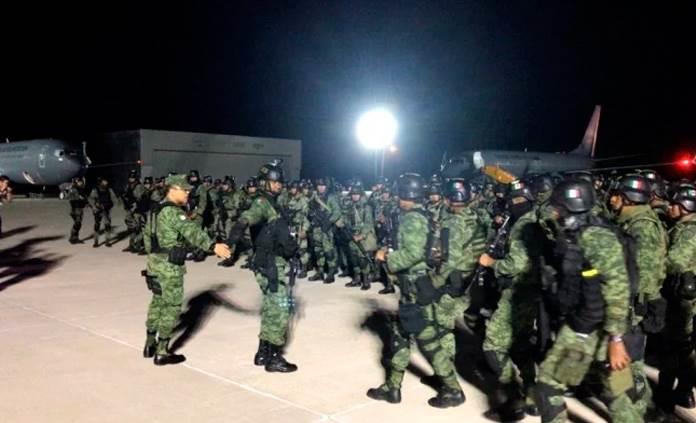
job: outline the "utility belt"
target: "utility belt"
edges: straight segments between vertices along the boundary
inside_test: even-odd
[[[154,295],[161,296],[162,294],[162,288],[156,276],[148,274],[147,270],[141,270],[141,274],[145,279],[147,287]]]
[[[397,276],[403,293],[408,297],[414,294],[417,305],[426,306],[439,302],[443,295],[447,294],[453,297],[461,297],[468,286],[471,282],[471,277],[463,278],[460,271],[455,271],[449,274],[446,284],[438,288],[434,286],[431,276],[425,270],[421,273]],[[415,286],[415,293],[411,288]],[[415,280],[411,281],[415,276]]]
[[[187,252],[186,248],[182,247],[174,247],[169,249],[165,248],[159,248],[151,250],[151,254],[167,254],[168,262],[174,265],[183,266],[185,263]]]

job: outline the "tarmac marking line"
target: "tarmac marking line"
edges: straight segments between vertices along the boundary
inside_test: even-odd
[[[225,383],[238,387],[242,389],[280,402],[293,407],[310,413],[320,417],[320,421],[325,421],[329,419],[328,415],[314,410],[267,392],[262,391],[249,385],[234,381],[225,377],[185,363],[182,366],[196,372]],[[134,350],[139,350],[139,347],[133,345],[126,342],[102,333],[93,330],[81,325],[48,314],[24,305],[3,301],[3,302],[58,322],[111,341]]]

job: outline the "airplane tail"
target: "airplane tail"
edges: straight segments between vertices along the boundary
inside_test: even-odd
[[[601,111],[601,105],[596,105],[589,123],[585,131],[582,141],[578,147],[570,152],[570,154],[588,156],[594,159],[598,131]]]

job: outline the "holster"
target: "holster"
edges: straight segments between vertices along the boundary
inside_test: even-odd
[[[398,314],[401,325],[404,330],[410,334],[415,335],[423,331],[427,327],[427,322],[423,316],[422,307],[418,304],[411,304],[401,303],[399,305]]]
[[[182,266],[185,264],[186,256],[186,249],[182,247],[174,247],[169,250],[168,255],[168,262],[172,264]]]
[[[147,288],[155,295],[160,296],[162,295],[162,290],[161,286],[156,277],[147,273],[147,270],[141,270],[141,274],[145,279]]]
[[[426,306],[434,303],[438,301],[442,297],[443,293],[441,290],[436,289],[429,275],[423,275],[418,277],[415,281],[416,287],[417,288],[416,301],[420,306]]]

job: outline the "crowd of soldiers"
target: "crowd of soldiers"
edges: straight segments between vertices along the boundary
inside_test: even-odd
[[[466,400],[455,371],[455,325],[458,320],[482,339],[484,359],[499,383],[492,397],[491,417],[505,421],[522,419],[526,415],[540,415],[544,423],[566,421],[565,394],[594,395],[605,403],[614,422],[654,421],[677,405],[693,409],[696,378],[693,323],[696,312],[696,187],[686,180],[668,183],[652,170],[605,177],[582,172],[565,175],[534,175],[506,184],[449,179],[405,173],[393,184],[383,178],[373,185],[368,196],[362,182],[352,181],[344,187],[329,178],[284,183],[281,167],[273,162],[238,190],[233,178],[200,180],[198,172],[139,182],[135,173],[131,174],[121,199],[127,213],[130,252],[149,254],[147,282],[159,302],[150,308],[145,355],[161,365],[183,361],[166,348],[183,297],[183,272],[168,268],[151,257],[166,253],[171,265],[171,248],[154,247],[152,212],[176,188],[188,194],[177,203],[176,217],[187,223],[182,237],[190,241],[175,260],[182,267],[185,259],[202,260],[213,252],[224,259],[218,265],[234,266],[243,251],[251,251],[245,266],[253,270],[263,294],[259,347],[253,362],[269,371],[286,372],[298,370],[282,356],[293,306],[292,287],[295,278],[330,284],[339,276],[351,276],[346,286],[369,290],[374,281],[383,283],[382,294],[399,293],[399,310],[391,325],[392,350],[384,383],[367,391],[368,397],[393,403],[401,402],[401,385],[409,360],[411,339],[415,341],[442,384],[437,395],[427,403],[440,408],[460,405]],[[76,180],[69,194],[74,225],[70,242],[78,242],[83,207],[90,206],[95,214],[95,247],[105,222],[106,245],[110,245],[110,210],[118,199],[104,179],[87,196],[83,181]],[[646,350],[660,370],[656,393],[652,391],[645,370]],[[163,299],[169,277],[177,291],[166,305]]]

